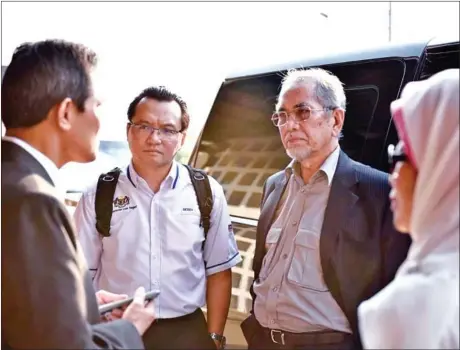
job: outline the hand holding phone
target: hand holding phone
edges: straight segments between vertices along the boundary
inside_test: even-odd
[[[121,309],[127,306],[133,302],[134,298],[135,297],[130,297],[132,298],[127,298],[122,300],[116,301],[102,305],[99,306],[99,313],[102,315],[112,312],[115,309]],[[152,291],[145,293],[144,301],[150,301],[154,299],[159,295],[159,291]]]
[[[141,337],[149,327],[155,318],[153,301],[149,301],[145,306],[145,296],[146,296],[144,288],[140,287],[135,291],[134,297],[132,301],[126,309],[123,314],[122,319],[132,322],[135,327],[138,331]],[[154,292],[148,297],[154,297],[158,295],[158,292]]]

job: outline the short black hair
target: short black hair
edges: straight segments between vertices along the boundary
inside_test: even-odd
[[[6,70],[2,81],[1,102],[1,117],[6,128],[22,128],[31,127],[42,122],[52,108],[66,98],[71,98],[80,111],[84,111],[85,102],[92,92],[92,87],[89,72],[97,65],[97,57],[95,53],[84,45],[60,40],[46,40],[33,43],[25,43],[17,47],[13,54],[12,59]]]
[[[132,121],[132,119],[135,114],[136,107],[143,98],[150,98],[162,102],[162,101],[169,102],[175,101],[179,104],[181,111],[181,132],[187,129],[190,121],[190,117],[188,112],[188,108],[186,103],[181,97],[174,93],[164,86],[153,86],[145,89],[131,102],[128,108],[127,115],[129,121]]]

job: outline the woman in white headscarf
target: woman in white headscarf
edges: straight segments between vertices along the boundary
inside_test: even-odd
[[[410,83],[404,90],[401,98],[392,103],[391,109],[400,140],[396,148],[389,146],[389,156],[394,166],[390,181],[392,188],[390,195],[394,217],[394,225],[399,231],[410,234],[413,241],[406,260],[399,269],[395,278],[385,289],[359,306],[358,313],[363,347],[370,349],[459,349],[459,166],[459,69],[450,69],[437,74],[425,81]]]

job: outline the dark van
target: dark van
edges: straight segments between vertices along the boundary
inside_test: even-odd
[[[432,40],[428,42],[383,46],[375,49],[306,59],[294,62],[279,63],[231,75],[223,83],[216,97],[208,118],[190,159],[190,164],[204,169],[224,186],[238,244],[243,260],[233,271],[233,292],[230,313],[226,329],[229,347],[233,348],[246,345],[239,328],[239,324],[251,307],[251,297],[248,291],[253,279],[252,261],[255,245],[256,228],[263,185],[268,177],[286,166],[290,162],[281,143],[279,133],[270,120],[283,76],[290,68],[320,67],[338,76],[345,86],[347,105],[341,148],[353,159],[384,171],[388,171],[386,151],[388,145],[397,142],[397,134],[390,115],[390,103],[399,96],[403,88],[408,82],[426,79],[437,72],[450,68],[459,68],[460,52],[459,40],[443,42]]]

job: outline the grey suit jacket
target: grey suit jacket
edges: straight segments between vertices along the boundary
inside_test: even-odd
[[[73,223],[63,203],[57,199],[52,181],[42,166],[27,152],[15,144],[2,140],[2,183],[1,206],[2,215],[1,228],[1,244],[2,274],[1,278],[2,320],[2,348],[79,349],[99,348],[110,349],[126,349],[143,348],[141,337],[132,323],[122,320],[106,323],[99,323],[100,319],[95,294],[86,264],[76,238]]]

